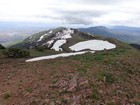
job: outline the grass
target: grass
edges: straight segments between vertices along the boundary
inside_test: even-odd
[[[84,67],[79,67],[77,68],[78,72],[82,75],[82,74],[86,74],[87,72],[87,68],[83,66]]]
[[[132,103],[136,104],[134,105],[140,105],[140,101],[136,101]]]
[[[137,95],[138,98],[140,98],[140,91]]]
[[[60,58],[52,60],[41,61],[37,62],[25,63],[25,58],[21,59],[0,58],[1,64],[0,68],[5,69],[1,71],[0,77],[7,78],[6,75],[14,71],[16,76],[12,76],[10,80],[5,80],[14,82],[17,80],[19,80],[18,82],[22,84],[20,87],[20,91],[16,90],[17,84],[5,84],[7,87],[14,88],[13,91],[18,93],[17,94],[22,97],[15,97],[15,100],[23,100],[27,105],[26,101],[33,101],[31,100],[34,96],[34,92],[35,90],[39,91],[37,98],[40,98],[40,100],[50,99],[53,100],[60,100],[64,104],[70,101],[64,98],[66,97],[70,98],[74,95],[83,95],[86,97],[79,99],[83,101],[83,104],[93,104],[88,102],[89,99],[93,102],[98,103],[99,101],[104,104],[108,103],[108,105],[115,105],[117,100],[111,101],[113,95],[114,96],[119,99],[120,103],[128,104],[126,103],[132,104],[133,102],[137,105],[139,105],[139,101],[132,100],[138,98],[139,100],[140,95],[139,90],[140,90],[138,81],[140,72],[140,54],[137,50],[126,48],[117,48],[112,50],[107,51],[97,52],[93,54],[92,53],[88,53],[81,55],[73,56],[65,58]],[[84,88],[80,87],[75,91],[73,93],[67,92],[67,88],[61,92],[62,87],[58,87],[54,85],[59,79],[63,79],[67,78],[66,81],[70,79],[74,74],[78,74],[78,81],[83,82],[87,80],[91,83]],[[49,51],[40,52],[33,49],[29,51],[31,51],[31,56],[39,56],[48,55],[55,52]],[[38,84],[34,91],[30,84],[29,88],[23,86],[27,86],[29,77],[34,80],[34,84]],[[0,104],[3,104],[5,102],[4,99],[8,99],[12,95],[9,93],[5,96]],[[33,94],[30,94],[28,99],[24,97],[21,93],[28,93],[28,92]],[[2,90],[7,91],[6,88],[1,86]],[[123,98],[125,98],[127,102],[124,102]],[[6,100],[7,104],[11,100]],[[3,85],[3,80],[0,80],[0,81]],[[89,89],[89,93],[85,91]],[[132,102],[129,102],[131,98]],[[42,104],[39,101],[38,104]],[[24,82],[22,81],[20,80],[24,80]],[[83,98],[87,97],[86,99]],[[52,88],[51,85],[49,85],[52,84]],[[56,78],[57,75],[57,80]],[[69,81],[68,84],[69,86]]]
[[[92,91],[92,93],[91,98],[94,99],[98,99],[99,97],[99,93],[97,88],[94,88]]]
[[[112,101],[107,105],[114,105],[116,104]]]
[[[63,104],[67,104],[68,103],[67,100],[62,97],[61,101]]]
[[[103,59],[103,55],[102,54],[98,54],[93,58],[97,61],[102,61]]]
[[[30,49],[29,48],[30,56],[35,57],[40,56],[44,56],[56,54],[60,53],[61,52],[56,52],[52,50],[49,50],[39,51],[35,49]]]
[[[7,93],[5,93],[3,97],[5,100],[11,97],[11,95],[8,91]]]
[[[32,93],[33,92],[33,88],[31,87],[30,87],[26,89],[27,92]]]
[[[53,79],[52,82],[52,84],[54,84],[58,82],[58,80],[57,79]]]
[[[99,77],[100,79],[108,84],[110,84],[114,83],[116,79],[115,78],[112,74],[104,70],[101,70],[99,73]]]

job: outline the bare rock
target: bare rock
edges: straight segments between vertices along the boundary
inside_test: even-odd
[[[51,105],[55,105],[55,102],[53,101],[49,104]]]
[[[70,81],[69,87],[67,91],[70,92],[74,92],[72,91],[76,90],[76,88],[78,84],[77,85],[78,80],[78,76],[76,74]]]
[[[80,95],[78,96],[73,96],[72,100],[71,101],[71,105],[78,105],[78,104],[80,101]]]
[[[79,84],[78,82],[80,89],[84,89],[89,87],[89,83],[88,80],[84,80],[86,81],[79,81]]]

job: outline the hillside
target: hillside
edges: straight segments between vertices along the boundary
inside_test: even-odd
[[[140,44],[140,28],[133,27],[119,26],[109,27],[109,28],[102,26],[95,26],[97,27],[82,28],[78,29],[83,32],[88,32],[92,34],[96,34],[101,36],[104,37],[108,37],[115,38],[122,41],[130,43]]]
[[[135,48],[140,50],[140,45],[136,44],[130,44],[131,46]]]
[[[106,105],[139,105],[140,101],[140,81],[139,77],[140,73],[140,52],[126,44],[124,44],[121,47],[114,49],[106,51],[97,52],[93,54],[91,53],[63,58],[62,57],[50,60],[46,60],[35,62],[26,62],[24,61],[30,58],[23,58],[13,59],[4,57],[1,52],[0,54],[0,95],[0,105],[9,105],[13,104],[18,105],[88,105],[97,105],[101,104]],[[39,52],[47,55],[49,53],[46,49],[46,52]],[[31,53],[35,53],[35,51]],[[37,55],[40,56],[41,54]]]
[[[112,49],[116,47],[118,45],[115,45],[117,41],[118,40],[113,39],[105,38],[94,35],[88,33],[82,32],[76,29],[60,27],[60,28],[53,29],[45,31],[42,31],[33,35],[32,35],[20,43],[12,46],[12,47],[25,48],[30,49],[39,48],[51,50],[65,52],[81,51],[86,50],[97,50]]]
[[[2,53],[4,49],[0,50],[0,101],[0,105],[51,105],[140,105],[140,78],[139,80],[140,72],[140,51],[132,47],[128,44],[112,38],[108,38],[100,37],[96,35],[92,35],[75,29],[63,28],[54,29],[37,33],[31,36],[26,39],[21,43],[13,46],[13,47],[28,48],[31,53],[29,57],[23,58],[8,58]],[[45,49],[43,51],[39,51],[35,48],[41,46]],[[66,43],[56,43],[59,41],[63,41]]]

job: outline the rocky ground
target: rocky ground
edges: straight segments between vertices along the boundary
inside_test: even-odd
[[[75,56],[66,58],[59,58],[52,60],[41,61],[28,63],[24,62],[27,58],[18,59],[6,58],[2,56],[0,58],[0,105],[140,105],[140,78],[139,80],[140,74],[140,52],[136,50],[132,49],[126,49],[128,50],[120,49],[115,50],[101,52],[98,52],[94,54],[89,53],[82,55]]]

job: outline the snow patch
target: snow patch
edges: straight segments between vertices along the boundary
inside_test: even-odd
[[[50,30],[49,32],[51,35],[52,31],[52,30]]]
[[[66,30],[62,30],[62,32],[60,32],[56,33],[56,36],[52,39],[65,39],[72,38],[71,34],[75,33],[74,32],[74,30],[70,29],[64,29]]]
[[[30,62],[43,60],[54,59],[60,57],[65,57],[79,55],[84,54],[88,52],[94,53],[96,51],[83,51],[81,52],[69,53],[65,53],[53,55],[47,56],[38,57],[27,60],[26,61],[26,62]]]
[[[107,41],[99,40],[88,40],[90,41],[86,41],[80,42],[70,47],[69,48],[73,51],[79,51],[87,49],[94,50],[99,50],[99,51],[107,49],[106,50],[112,49],[117,47],[116,46],[116,45],[111,43]]]
[[[29,39],[32,39],[32,36],[30,36]]]
[[[56,51],[62,51],[62,48],[60,48],[65,42],[66,44],[66,40],[57,40],[54,44],[52,48],[50,49],[54,49]]]
[[[51,45],[54,41],[55,40],[51,40],[46,43],[49,45]]]
[[[48,47],[50,47],[50,46],[54,41],[55,40],[51,40],[47,42]]]
[[[41,41],[44,37],[45,36],[48,34],[45,34],[41,36],[37,41],[37,42]]]

